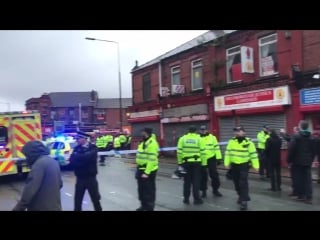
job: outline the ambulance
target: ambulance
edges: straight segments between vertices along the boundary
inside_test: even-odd
[[[0,112],[0,176],[5,175],[18,174],[26,173],[30,171],[26,163],[25,158],[21,151],[23,146],[28,142],[32,140],[37,140],[42,141],[42,136],[40,114],[38,111],[18,111],[14,112]]]

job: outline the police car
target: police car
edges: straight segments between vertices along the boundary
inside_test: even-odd
[[[59,162],[60,166],[68,166],[70,163],[70,157],[73,150],[73,149],[77,144],[76,140],[70,137],[57,137],[47,145],[50,151],[50,155],[56,160]]]

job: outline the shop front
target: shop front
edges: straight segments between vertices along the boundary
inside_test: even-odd
[[[316,88],[314,88],[304,89],[300,90],[300,105],[299,109],[302,114],[304,119],[308,121],[310,125],[310,129],[313,133],[317,133],[320,134],[320,87]]]
[[[240,125],[244,127],[246,131],[246,136],[252,139],[256,139],[258,132],[262,130],[262,125],[268,125],[273,129],[278,131],[282,128],[286,128],[287,122],[287,113],[286,115],[287,106],[291,105],[291,98],[288,86],[280,86],[282,87],[264,89],[253,91],[227,95],[218,96],[214,98],[215,115],[218,119],[219,131],[219,141],[227,141],[233,137],[233,126]],[[283,141],[283,149],[287,149],[287,144]]]
[[[150,110],[148,111],[134,112],[129,115],[128,121],[131,125],[132,145],[132,149],[135,149],[138,143],[141,139],[141,130],[144,128],[152,128],[154,133],[156,134],[157,138],[159,138],[160,132],[160,121],[159,110]]]

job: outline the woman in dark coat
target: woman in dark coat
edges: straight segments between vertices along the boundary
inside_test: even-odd
[[[281,139],[277,134],[275,130],[271,130],[270,133],[270,137],[267,141],[266,143],[265,154],[267,159],[267,163],[269,164],[270,173],[271,185],[271,191],[281,191],[281,147],[282,143]]]

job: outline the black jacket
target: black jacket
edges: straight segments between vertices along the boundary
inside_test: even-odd
[[[281,148],[282,142],[280,137],[276,135],[272,134],[271,134],[266,143],[265,154],[265,155],[267,159],[271,164],[278,165],[281,163]]]
[[[48,156],[49,150],[44,146],[42,142],[38,141],[30,141],[21,149],[26,158],[27,163],[31,166],[31,170],[28,175],[26,182],[21,198],[13,210],[18,211],[61,211],[61,200],[60,189],[62,186],[62,181],[61,176],[60,167],[57,161]]]
[[[74,170],[75,174],[78,178],[82,178],[93,177],[97,175],[97,153],[98,151],[96,146],[90,143],[88,143],[87,147],[79,145],[75,147],[72,154],[70,158],[71,165]]]
[[[299,134],[295,135],[290,142],[289,147],[287,161],[295,165],[306,166],[311,166],[314,159],[316,155],[316,151],[315,147],[314,140],[311,136],[311,133],[307,131],[300,131]]]

